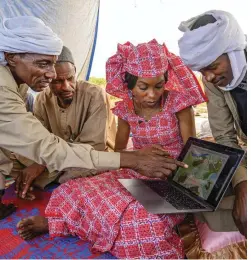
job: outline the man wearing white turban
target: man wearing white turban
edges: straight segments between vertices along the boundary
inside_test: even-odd
[[[2,203],[2,197],[4,193],[5,183],[5,179],[4,175],[8,175],[12,169],[12,164],[8,156],[8,151],[24,156],[42,165],[45,165],[50,172],[57,170],[60,171],[71,168],[82,168],[92,170],[105,170],[118,169],[121,167],[134,169],[143,174],[148,176],[165,178],[178,166],[185,167],[185,164],[169,158],[167,158],[167,153],[161,149],[151,148],[140,151],[131,152],[111,153],[96,151],[89,144],[76,144],[68,143],[56,136],[50,133],[31,113],[27,112],[24,102],[19,92],[19,88],[21,84],[26,84],[36,91],[40,91],[49,85],[52,80],[56,78],[56,74],[54,66],[61,51],[63,46],[61,41],[56,34],[39,19],[31,16],[20,16],[22,17],[4,18],[0,23],[0,149],[0,219],[5,217],[12,213],[16,208],[12,205],[6,205]],[[16,182],[16,188],[19,195],[24,199],[33,181],[42,171],[28,173],[20,172]]]
[[[212,10],[181,23],[179,29],[184,33],[179,41],[180,55],[186,65],[193,70],[203,73],[206,93],[208,97],[208,113],[211,130],[216,142],[233,147],[240,148],[238,138],[246,145],[247,143],[247,74],[246,48],[247,46],[246,37],[236,20],[230,13],[224,11]],[[204,218],[212,229],[216,231],[230,231],[239,229],[242,234],[247,236],[247,166],[245,158],[240,166],[237,170],[233,179],[231,188],[234,188],[235,197],[233,202],[228,211],[224,211],[225,217],[222,216],[223,211],[219,210],[213,214],[207,213],[203,214]],[[226,218],[227,213],[229,217]]]

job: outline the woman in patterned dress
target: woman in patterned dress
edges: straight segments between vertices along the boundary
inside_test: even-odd
[[[46,217],[31,218],[21,221],[18,225],[18,229],[26,229],[21,236],[29,239],[42,232],[49,232],[51,236],[61,236],[74,235],[91,243],[92,249],[102,252],[108,251],[118,258],[160,258],[179,259],[184,257],[182,242],[173,228],[184,219],[184,214],[151,214],[144,209],[117,180],[121,178],[148,178],[130,169],[121,169],[100,174],[94,177],[72,180],[58,187],[53,193],[46,209]],[[179,154],[188,137],[195,135],[193,112],[191,106],[204,102],[205,98],[194,75],[183,63],[180,58],[169,52],[165,46],[158,44],[156,39],[146,43],[135,46],[128,42],[123,45],[118,45],[117,53],[108,60],[106,65],[107,81],[107,93],[123,99],[115,105],[113,111],[118,117],[118,131],[116,139],[116,149],[121,150],[126,148],[130,132],[131,132],[134,149],[140,149],[155,144],[157,150],[165,149],[171,157],[176,158]]]

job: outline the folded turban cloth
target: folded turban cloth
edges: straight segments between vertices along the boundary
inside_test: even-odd
[[[232,69],[234,78],[227,90],[229,90],[237,86],[246,74],[246,61],[244,51],[247,45],[246,37],[233,15],[227,12],[218,10],[212,10],[183,22],[179,26],[179,31],[185,32],[178,42],[180,51],[180,56],[186,65],[190,67],[192,70],[197,71],[208,66],[224,53],[227,53],[230,59]],[[192,28],[199,18],[203,17],[207,17],[210,15],[215,18],[216,22],[209,21],[209,23],[194,30]]]
[[[180,58],[167,50],[165,44],[161,45],[154,39],[152,41],[134,46],[132,43],[128,42],[124,44],[118,44],[117,49],[117,53],[108,59],[106,63],[106,81],[107,79],[106,91],[110,94],[119,98],[124,99],[130,98],[129,90],[125,81],[125,73],[127,72],[135,76],[146,78],[156,77],[162,75],[166,72],[168,72],[168,80],[165,86],[165,89],[175,91],[184,92],[190,89],[199,90],[200,86],[195,76],[188,67],[186,67]]]
[[[60,55],[63,45],[63,44],[60,38],[52,31],[50,27],[46,26],[43,21],[35,17],[31,16],[19,16],[21,17],[7,18],[3,18],[0,24],[0,65],[6,65],[6,61],[4,57],[4,52],[11,53],[33,53],[49,55]]]

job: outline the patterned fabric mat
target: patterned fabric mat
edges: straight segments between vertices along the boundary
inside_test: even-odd
[[[16,225],[20,219],[34,215],[42,215],[50,197],[51,192],[56,186],[51,186],[47,191],[35,190],[36,198],[34,201],[27,201],[17,198],[14,192],[14,183],[6,191],[4,198],[4,203],[13,203],[18,207],[17,211],[7,218],[0,221],[0,237],[5,239],[1,239],[0,248],[0,258],[9,259],[39,259],[43,258],[50,259],[87,259],[114,259],[116,258],[109,253],[105,253],[103,254],[91,252],[89,243],[79,239],[76,237],[61,237],[50,239],[48,234],[40,236],[30,241],[24,241],[19,237],[16,229]]]

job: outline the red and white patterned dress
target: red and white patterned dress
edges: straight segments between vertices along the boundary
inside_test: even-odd
[[[183,142],[180,131],[178,120],[176,116],[176,113],[186,108],[196,104],[201,103],[205,101],[203,96],[195,96],[193,92],[191,96],[189,92],[185,94],[174,91],[170,91],[167,97],[164,105],[162,111],[152,117],[149,121],[145,121],[142,117],[136,115],[130,104],[128,102],[122,101],[118,102],[113,110],[113,113],[122,119],[129,123],[132,136],[132,140],[134,149],[140,149],[149,145],[158,144],[162,146],[166,149],[173,158],[177,158],[183,147]]]
[[[46,210],[46,216],[48,219],[50,236],[59,236],[74,235],[84,240],[88,240],[92,245],[92,249],[104,252],[108,251],[118,258],[149,258],[184,259],[183,245],[179,237],[176,233],[173,228],[183,220],[184,215],[168,214],[152,214],[146,211],[140,203],[133,198],[130,193],[116,180],[120,178],[146,178],[132,170],[126,169],[107,172],[94,177],[76,179],[63,184],[54,191]],[[203,94],[198,91],[182,93],[170,91],[165,103],[162,111],[147,122],[135,114],[124,101],[119,102],[113,112],[130,124],[133,137],[134,148],[138,149],[153,144],[159,144],[165,147],[173,157],[177,157],[182,149],[183,145],[178,122],[175,113],[189,106],[198,104],[205,101]]]

